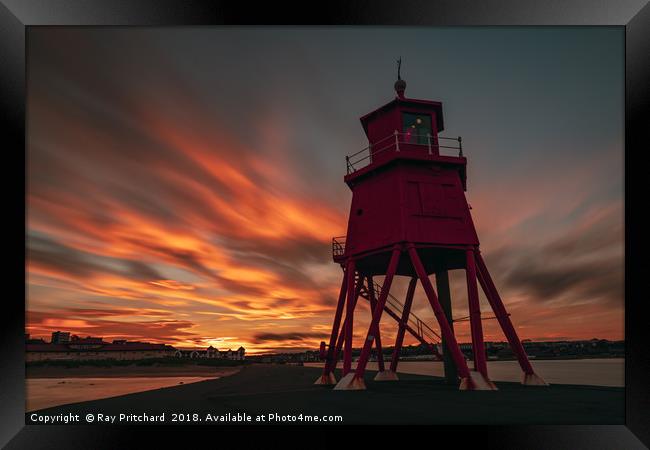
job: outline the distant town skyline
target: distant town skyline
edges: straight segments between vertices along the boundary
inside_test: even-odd
[[[111,340],[104,340],[104,336],[80,336],[64,331],[57,330],[51,333],[49,342],[42,337],[34,338],[27,334],[25,336],[26,344],[58,344],[80,342],[104,343],[108,344]],[[571,343],[594,342],[610,342],[609,340],[596,338],[589,339],[567,340],[544,340],[534,341],[530,339],[524,339],[521,343],[528,344],[552,344]],[[305,353],[305,352],[317,354],[320,350],[313,348],[295,348],[279,352],[261,353],[264,354]],[[491,341],[485,341],[486,346],[489,348],[495,344],[501,344],[504,348],[508,348],[509,344],[505,338],[503,340]],[[113,340],[113,344],[149,344],[147,342],[119,340]],[[466,342],[459,341],[462,350],[471,350],[472,345],[471,340]],[[425,352],[430,353],[430,348],[420,343],[414,342],[406,347],[423,347]],[[184,350],[206,350],[206,347],[182,347],[176,346],[175,349]],[[393,345],[387,345],[384,349],[384,353],[392,351]],[[361,347],[353,347],[356,352],[360,351]],[[624,339],[613,341],[614,343],[624,342]],[[225,350],[210,346],[208,347],[217,350]],[[170,345],[161,341],[160,345]]]
[[[144,340],[184,347],[246,348],[248,354],[315,348],[328,336],[340,281],[341,269],[331,261],[331,237],[345,235],[351,194],[343,182],[346,155],[368,146],[358,118],[392,99],[398,57],[402,58],[401,76],[407,83],[406,96],[442,101],[446,136],[461,136],[468,161],[468,198],[486,261],[522,340],[624,339],[623,246],[623,31],[614,27],[474,28],[348,27],[176,28],[49,28],[29,30],[27,97],[27,264],[26,333],[42,338],[58,330],[110,339]],[[463,272],[451,273],[454,316],[468,316]],[[419,286],[412,311],[438,328]],[[484,320],[485,340],[504,340],[494,320]],[[395,325],[384,319],[381,338],[391,346]],[[470,341],[467,321],[455,324],[460,342]],[[369,311],[362,301],[358,329],[368,322]],[[405,280],[396,280],[396,293],[407,290]],[[493,315],[481,294],[483,316]],[[355,348],[364,339],[355,335]]]

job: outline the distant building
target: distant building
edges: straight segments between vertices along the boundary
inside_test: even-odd
[[[245,358],[245,349],[241,346],[240,346],[237,351],[236,354],[237,354],[237,358],[236,359],[240,360],[244,360]]]
[[[62,344],[70,342],[70,332],[65,332],[57,331],[52,333],[51,339],[51,343],[54,344]]]
[[[108,359],[123,360],[136,360],[154,358],[173,357],[176,350],[174,347],[164,344],[155,344],[143,342],[129,342],[125,340],[116,340],[111,343],[105,341],[101,338],[93,337],[80,338],[76,336],[70,337],[70,333],[54,332],[52,336],[52,343],[46,343],[41,339],[37,340],[31,339],[26,342],[26,362],[50,360],[104,360]]]
[[[213,346],[209,346],[205,353],[205,357],[208,358],[214,358],[218,357],[219,352],[218,349],[214,348]]]
[[[229,349],[225,351],[220,351],[212,346],[209,346],[206,350],[194,349],[179,349],[175,351],[174,356],[181,358],[191,358],[189,359],[198,358],[217,359],[236,360],[245,360],[245,349],[241,347],[235,351]]]
[[[174,351],[174,356],[178,358],[188,358],[193,359],[202,357],[201,352],[202,351],[191,349],[176,349],[175,353]]]

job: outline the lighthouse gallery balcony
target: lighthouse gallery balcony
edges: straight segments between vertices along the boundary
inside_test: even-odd
[[[439,136],[430,134],[416,134],[408,132],[403,133],[395,132],[359,151],[346,157],[347,174],[345,178],[347,182],[377,167],[395,159],[426,160],[434,160],[438,162],[444,162],[459,166],[463,188],[465,188],[465,167],[466,159],[463,154],[462,140],[460,136],[455,138]],[[346,248],[346,236],[332,237],[332,256],[335,263],[343,263],[347,257]],[[445,153],[441,156],[441,151]]]
[[[357,152],[346,157],[347,174],[349,175],[361,169],[379,162],[384,162],[398,156],[419,159],[432,159],[437,156],[444,158],[463,158],[462,137],[452,138],[429,134],[415,134],[395,131],[393,133]],[[454,155],[440,155],[441,149],[444,149],[445,153],[454,153]]]

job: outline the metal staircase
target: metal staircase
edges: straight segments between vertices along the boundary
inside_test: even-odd
[[[407,322],[404,324],[407,331],[421,343],[428,346],[436,357],[443,359],[438,346],[441,342],[441,337],[423,321],[412,312],[410,312]],[[397,322],[401,323],[404,306],[399,300],[389,293],[384,307],[384,311]],[[370,294],[365,281],[358,294],[370,303]],[[382,288],[380,284],[373,282],[374,286],[375,298],[377,299]],[[356,274],[354,283],[358,283],[359,276]]]

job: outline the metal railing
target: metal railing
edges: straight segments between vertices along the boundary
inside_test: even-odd
[[[433,149],[449,149],[458,150],[458,157],[463,157],[462,141],[462,137],[452,138],[428,134],[399,133],[396,129],[394,133],[384,138],[353,154],[346,156],[347,173],[349,174],[372,163],[373,158],[382,153],[390,151],[400,152],[400,144],[415,145],[419,145],[426,149],[429,155],[433,154]],[[441,145],[441,139],[443,144],[450,144],[448,145]],[[451,144],[455,142],[458,144]]]
[[[418,335],[431,344],[437,344],[441,342],[442,337],[411,311],[407,322],[410,328],[414,330]],[[332,237],[332,255],[335,261],[337,257],[343,257],[345,253],[346,241],[346,236]],[[398,317],[403,317],[404,305],[395,297],[388,292],[385,307],[389,309]],[[375,297],[378,298],[383,286],[376,282],[373,282]],[[355,283],[358,283],[359,275],[355,273]]]
[[[409,314],[408,322],[409,326],[415,330],[421,336],[430,343],[434,344],[441,343],[441,336],[433,330],[429,326],[413,313]],[[389,293],[387,298],[386,305],[390,307],[395,312],[402,316],[404,305],[399,300]],[[382,286],[374,281],[374,287],[375,293],[381,293]]]
[[[332,240],[332,252],[333,258],[339,257],[343,256],[345,252],[345,248],[346,236],[341,236],[337,237],[333,237]]]

